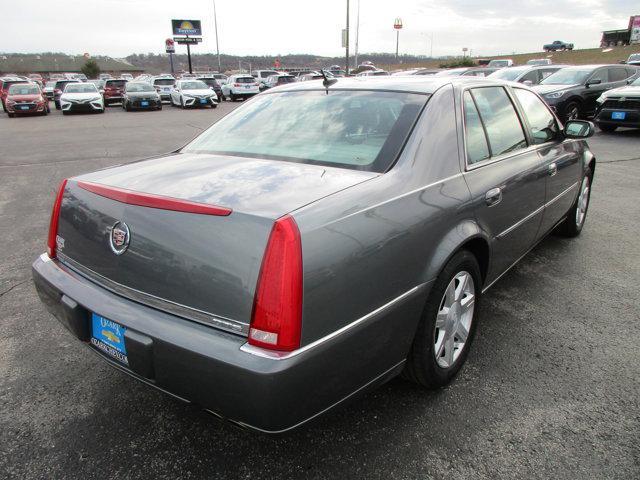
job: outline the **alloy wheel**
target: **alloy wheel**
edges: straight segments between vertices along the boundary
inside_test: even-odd
[[[474,313],[475,295],[475,287],[472,275],[466,271],[461,271],[455,275],[448,285],[443,296],[436,318],[434,336],[434,354],[439,367],[448,368],[454,365],[463,350],[468,338]]]
[[[576,211],[576,224],[579,228],[583,223],[585,219],[589,201],[590,189],[590,181],[588,176],[585,176],[582,182],[580,189]]]

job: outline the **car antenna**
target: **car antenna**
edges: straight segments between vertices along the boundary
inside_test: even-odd
[[[337,78],[328,78],[324,70],[325,69],[320,69],[320,72],[323,77],[323,85],[325,88],[327,96],[328,94],[328,89],[329,87],[337,82]]]

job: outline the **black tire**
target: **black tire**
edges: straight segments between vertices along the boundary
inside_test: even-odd
[[[162,110],[162,104],[161,101],[158,105],[157,110]]]
[[[581,232],[585,223],[589,205],[593,176],[591,170],[587,169],[580,185],[578,194],[572,206],[567,213],[565,220],[557,227],[556,232],[558,235],[570,238],[577,237]],[[588,191],[586,195],[586,202],[583,206],[584,210],[584,214],[580,222],[577,216],[581,201],[584,201],[581,192],[583,192],[585,184],[585,179],[588,183]]]
[[[231,91],[230,96],[230,100],[231,102],[235,102],[236,100],[236,96]]]
[[[2,108],[4,112],[7,112],[6,106],[4,101],[2,101]]]
[[[212,102],[211,107],[213,109],[217,108],[217,104]]]
[[[7,112],[8,117],[10,118],[14,118],[15,116],[15,114],[13,113]]]
[[[605,124],[600,124],[599,122],[598,127],[602,132],[609,133],[613,132],[617,129],[617,125]]]
[[[572,101],[565,106],[564,111],[563,118],[563,122],[570,120],[578,119],[582,117],[582,113],[581,106],[578,102]]]
[[[125,110],[125,111],[130,112],[131,110],[130,104],[128,103],[123,102],[123,106]]]
[[[55,109],[57,110],[61,110],[61,106],[60,106],[59,102],[55,102]]]
[[[403,373],[404,378],[430,389],[440,388],[450,383],[457,374],[464,363],[475,335],[477,323],[477,315],[482,289],[482,279],[478,262],[474,255],[465,249],[454,255],[448,262],[436,280],[432,288],[423,311]],[[443,303],[446,290],[451,281],[461,272],[468,272],[472,277],[474,284],[474,304],[471,322],[466,341],[457,357],[450,366],[446,367],[439,365],[434,352],[436,336],[436,319]]]
[[[185,109],[184,99],[181,96],[180,103],[180,107],[181,109]]]
[[[105,108],[111,105],[110,104],[107,100],[106,100],[105,99],[104,104]]]

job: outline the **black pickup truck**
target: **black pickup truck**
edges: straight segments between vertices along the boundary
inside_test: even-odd
[[[550,52],[551,51],[556,51],[560,50],[562,51],[569,50],[573,50],[574,46],[573,44],[558,40],[556,40],[549,44],[545,44],[543,47],[544,51]]]

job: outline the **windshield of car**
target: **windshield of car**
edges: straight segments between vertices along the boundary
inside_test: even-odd
[[[121,88],[125,86],[127,82],[127,80],[108,80],[104,83],[106,87],[117,88]]]
[[[137,83],[128,83],[126,86],[126,91],[129,92],[151,92],[155,91],[154,88],[150,85],[146,83],[139,82]]]
[[[234,80],[235,83],[254,83],[256,79],[250,76],[246,76],[244,77],[236,77]]]
[[[631,54],[628,59],[628,61],[640,61],[640,53],[636,54]]]
[[[64,93],[97,93],[97,89],[95,85],[91,83],[71,83],[66,86]]]
[[[154,85],[162,85],[166,86],[173,85],[175,82],[175,80],[171,78],[166,78],[162,79],[155,79],[153,82]]]
[[[565,85],[582,84],[592,73],[594,69],[581,69],[565,68],[552,74],[540,82],[540,84],[555,85]]]
[[[9,87],[8,95],[34,95],[39,93],[39,89],[36,85],[24,84],[15,84]]]
[[[45,87],[50,88],[48,87],[53,88],[55,86],[56,82],[57,81],[48,81],[47,83],[46,81]]]
[[[489,62],[488,66],[491,67],[508,67],[509,63],[507,60],[493,60]]]
[[[507,68],[496,71],[487,76],[491,78],[496,78],[509,81],[513,81],[517,79],[520,75],[528,71],[530,68],[515,67]]]
[[[383,172],[392,165],[400,151],[428,97],[424,95],[406,93],[375,91],[333,91],[328,94],[323,90],[318,91],[288,92],[261,95],[222,119],[185,147],[184,151],[194,153],[208,153],[316,164],[376,172]]]
[[[180,83],[182,90],[187,90],[208,89],[207,85],[201,81],[197,80],[192,80],[194,81],[184,81]]]

